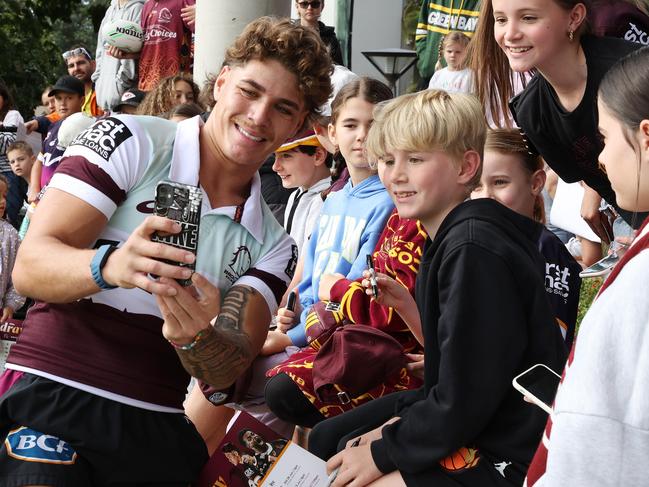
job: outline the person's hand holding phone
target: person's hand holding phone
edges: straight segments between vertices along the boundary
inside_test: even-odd
[[[175,279],[187,279],[191,278],[193,270],[168,263],[169,262],[183,262],[191,265],[195,260],[195,256],[192,252],[161,243],[151,241],[151,236],[156,232],[172,234],[177,234],[181,229],[179,224],[166,218],[157,216],[149,216],[134,230],[124,244],[111,254],[102,270],[102,277],[109,284],[124,288],[131,288],[138,287],[152,294],[171,296],[177,294],[177,287],[169,285],[165,280],[154,280],[149,277],[151,273],[164,278]]]
[[[220,290],[199,273],[194,273],[191,277],[192,286],[186,287],[182,286],[173,279],[161,277],[160,282],[175,289],[176,293],[170,296],[162,295],[156,295],[156,300],[164,320],[162,331],[164,337],[177,346],[182,346],[193,342],[199,332],[210,328],[212,320],[219,314],[221,298]]]

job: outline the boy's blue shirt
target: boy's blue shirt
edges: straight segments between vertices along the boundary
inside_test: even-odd
[[[394,207],[387,191],[379,179],[378,175],[372,175],[357,185],[352,187],[351,180],[339,191],[331,194],[324,203],[320,216],[306,248],[302,282],[298,285],[299,297],[302,308],[300,322],[287,333],[293,344],[300,347],[307,345],[304,326],[309,308],[318,300],[319,281],[323,274],[339,273],[351,280],[359,278],[366,267],[366,255],[373,252],[387,220]]]

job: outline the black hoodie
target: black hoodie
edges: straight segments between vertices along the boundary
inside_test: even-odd
[[[416,299],[421,318],[425,342],[425,384],[421,389],[403,393],[395,414],[403,419],[382,429],[382,439],[372,443],[371,450],[376,464],[383,473],[398,469],[406,478],[423,485],[440,470],[438,462],[464,446],[476,449],[483,465],[498,465],[504,471],[494,476],[494,486],[507,478],[514,484],[522,484],[526,469],[539,442],[547,415],[540,408],[524,402],[521,396],[512,386],[513,377],[537,363],[544,363],[559,373],[563,368],[566,353],[561,335],[549,306],[544,287],[544,261],[538,250],[538,240],[543,226],[512,211],[492,199],[478,199],[461,203],[446,217],[433,241],[426,242],[416,286]]]

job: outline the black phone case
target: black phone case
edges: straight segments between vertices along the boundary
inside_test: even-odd
[[[179,223],[183,229],[177,234],[162,236],[155,232],[152,236],[152,241],[163,243],[192,252],[195,256],[197,252],[202,199],[202,193],[199,187],[184,184],[171,181],[161,181],[156,187],[154,214],[168,218]],[[189,268],[195,271],[195,262],[190,264],[164,260],[164,262]],[[180,279],[176,281],[183,286],[191,285],[191,279]]]

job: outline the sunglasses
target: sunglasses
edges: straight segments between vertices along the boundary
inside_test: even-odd
[[[315,0],[317,1],[304,1],[298,2],[298,4],[302,9],[306,9],[310,7],[314,9],[319,9],[321,5],[321,1]]]
[[[85,56],[88,60],[92,60],[92,58],[88,51],[85,48],[82,47],[78,48],[72,49],[63,53],[62,56],[64,60],[68,60],[69,58],[81,55]]]

